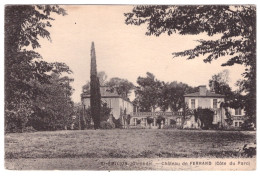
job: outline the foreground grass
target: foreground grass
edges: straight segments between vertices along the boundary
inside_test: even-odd
[[[95,130],[73,131],[38,132],[32,133],[15,133],[5,135],[5,159],[16,159],[53,158],[161,158],[189,158],[208,157],[221,158],[240,157],[238,150],[242,148],[244,144],[255,142],[255,133],[233,131],[235,132],[184,130],[164,130],[142,129],[137,129],[121,130],[118,129],[114,130]]]

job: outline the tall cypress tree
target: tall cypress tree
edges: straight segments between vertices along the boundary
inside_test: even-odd
[[[94,42],[92,42],[91,51],[91,67],[90,80],[91,78],[90,87],[90,98],[91,112],[91,116],[94,122],[94,129],[98,129],[100,126],[100,118],[101,104],[101,100],[100,87],[99,80],[97,76],[97,72],[96,57],[95,51]]]

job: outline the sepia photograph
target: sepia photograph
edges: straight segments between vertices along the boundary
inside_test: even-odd
[[[256,20],[256,5],[252,4],[179,5],[171,4],[166,5],[136,4],[71,5],[59,4],[5,4],[4,11],[4,170],[85,170],[126,171],[130,170],[189,171],[247,171],[256,170]]]

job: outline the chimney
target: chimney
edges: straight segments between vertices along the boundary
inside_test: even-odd
[[[199,95],[202,96],[206,96],[206,94],[207,90],[206,85],[203,85],[199,86]]]
[[[215,93],[215,81],[212,81],[211,90],[212,93]]]

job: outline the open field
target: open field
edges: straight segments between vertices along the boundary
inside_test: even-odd
[[[150,159],[171,158],[235,158],[240,157],[239,150],[247,143],[255,142],[255,132],[219,131],[178,130],[136,129],[122,130],[117,129],[113,130],[95,130],[73,131],[40,132],[30,133],[14,133],[5,135],[5,151],[6,167],[12,169],[23,169],[23,167],[15,167],[14,165],[28,164],[27,169],[32,165],[45,160],[52,160],[52,165],[56,162],[62,162],[62,159],[77,162],[77,160],[88,159],[94,160],[103,159],[107,160],[120,158],[121,159],[128,159],[132,158],[137,159],[146,158]]]

